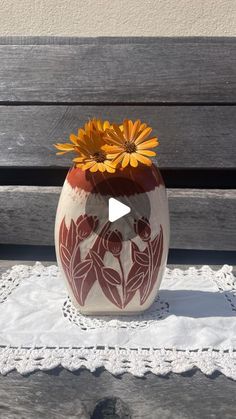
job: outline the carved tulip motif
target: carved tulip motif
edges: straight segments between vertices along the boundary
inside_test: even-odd
[[[109,222],[105,224],[85,257],[81,260],[80,247],[80,243],[87,238],[97,229],[99,223],[98,218],[84,214],[79,217],[76,221],[72,220],[68,229],[64,218],[61,223],[59,234],[59,245],[61,262],[66,276],[71,286],[78,303],[83,307],[90,291],[97,280],[104,294],[112,304],[121,309],[126,307],[138,291],[141,305],[143,305],[151,293],[156,280],[161,263],[163,248],[163,231],[161,225],[158,236],[151,239],[151,230],[148,220],[143,218],[135,221],[134,226],[135,232],[140,235],[141,239],[146,243],[146,247],[141,251],[135,242],[131,241],[130,245],[131,247],[132,265],[126,277],[120,256],[122,248],[122,234],[117,230],[111,231]],[[110,252],[118,261],[119,267],[119,271],[105,265],[104,260],[106,252]]]
[[[82,215],[77,219],[76,223],[77,229],[76,228],[77,235],[80,241],[81,241],[87,238],[91,233],[91,232],[96,230],[98,226],[98,221],[97,217],[91,216],[89,216],[85,214],[86,215]]]
[[[151,230],[149,221],[144,217],[140,218],[142,219],[136,220],[135,219],[134,229],[137,235],[138,234],[140,236],[143,241],[149,241],[151,236]]]
[[[122,248],[122,237],[121,233],[117,230],[113,230],[115,231],[109,231],[106,235],[104,239],[104,245],[107,251],[110,251],[113,255],[113,256],[117,257],[120,255]]]

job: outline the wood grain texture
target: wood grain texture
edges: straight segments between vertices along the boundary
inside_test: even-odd
[[[27,45],[26,41],[23,45],[0,45],[0,78],[1,82],[0,101],[5,102],[60,102],[99,103],[106,102],[113,103],[124,102],[128,103],[141,102],[149,103],[198,102],[230,103],[235,102],[236,94],[236,43],[234,38],[93,38],[89,40],[85,38],[76,43],[61,44]]]
[[[76,373],[58,369],[48,373],[38,372],[23,378],[18,373],[12,373],[7,376],[0,376],[1,418],[8,419],[18,418],[31,419],[41,419],[45,418],[56,419],[62,418],[75,419],[85,419],[89,418],[98,419],[145,419],[207,419],[211,418],[218,419],[234,419],[236,415],[235,399],[236,395],[236,388],[235,383],[221,375],[214,374],[213,378],[208,378],[198,371],[193,374],[193,372],[182,375],[172,374],[164,378],[149,374],[143,379],[136,378],[129,374],[125,374],[118,378],[101,369],[93,374],[86,370],[81,370]],[[109,415],[104,413],[98,416],[92,416],[99,399],[119,398],[126,407],[126,414],[116,415]]]
[[[128,117],[132,119],[141,119],[152,126],[154,134],[159,136],[160,146],[158,150],[158,166],[165,168],[177,169],[190,168],[236,168],[236,153],[231,152],[235,145],[236,119],[236,106],[119,106],[57,106],[0,106],[0,167],[67,167],[71,165],[72,154],[62,157],[56,156],[56,150],[52,145],[59,141],[63,142],[68,140],[71,132],[77,132],[79,126],[83,126],[86,121],[94,116],[119,122]]]
[[[235,216],[236,198],[236,190],[225,190],[169,189],[168,192],[170,209],[171,227],[171,240],[170,247],[183,249],[236,250],[236,220]],[[54,223],[57,205],[61,188],[57,187],[5,186],[0,186],[0,211],[1,215],[0,232],[0,243],[53,245],[54,241],[53,237]]]

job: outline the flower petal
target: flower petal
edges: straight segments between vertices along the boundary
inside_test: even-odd
[[[57,152],[56,155],[63,155],[67,153],[69,151],[60,151],[62,152]]]
[[[96,164],[96,162],[94,161],[88,161],[88,162],[82,165],[82,170],[84,171],[90,168]]]
[[[129,124],[129,120],[127,119],[123,121],[123,128],[124,136],[127,141],[130,139]]]
[[[86,133],[84,130],[85,129],[79,128],[78,131],[78,137],[76,138],[82,139],[83,139],[83,138]]]
[[[116,157],[117,157],[122,154],[124,154],[119,152],[117,153],[110,153],[106,154],[106,158],[109,160],[116,159]]]
[[[105,170],[105,165],[103,164],[104,163],[98,162],[98,170],[101,172],[105,172],[106,168]]]
[[[133,127],[133,123],[132,120],[130,120],[128,121],[129,127],[129,138],[130,138]]]
[[[158,138],[153,138],[151,139],[146,141],[141,144],[140,143],[137,147],[138,150],[151,148],[155,147],[159,145],[159,143],[157,139]]]
[[[108,153],[118,153],[123,152],[123,148],[118,146],[105,144],[105,145],[101,147],[102,149],[103,150]]]
[[[122,161],[122,167],[124,168],[129,164],[130,158],[130,153],[125,153],[124,157]]]
[[[113,164],[116,165],[121,162],[123,158],[125,155],[124,151],[123,153],[119,153],[115,159],[113,160]],[[107,157],[109,156],[108,154]]]
[[[110,130],[107,130],[107,136],[105,138],[109,143],[120,146],[122,145],[124,141],[119,137],[114,132]]]
[[[137,138],[136,137],[135,144],[137,145],[143,142],[147,137],[148,139],[148,137],[152,131],[152,128],[148,127],[146,128],[141,132]]]
[[[152,161],[148,158],[141,155],[137,153],[135,153],[135,156],[137,160],[146,165],[150,166],[152,165]]]
[[[115,173],[116,170],[114,168],[107,165],[106,164],[106,168],[107,172],[111,173]]]
[[[113,130],[114,130],[117,137],[120,141],[121,145],[124,141],[124,137],[118,125],[116,124],[113,125]]]
[[[70,134],[70,140],[73,144],[77,145],[78,141],[78,137],[74,134]]]
[[[58,143],[53,145],[55,146],[55,147],[60,150],[65,151],[74,151],[75,147],[74,145],[67,143],[61,144],[63,143]]]
[[[98,170],[98,163],[94,162],[94,164],[95,165],[91,166],[90,171],[93,172],[97,172]]]
[[[105,132],[105,130],[110,128],[110,124],[109,121],[105,120],[107,121],[104,121],[103,125],[103,129]]]
[[[106,170],[110,173],[114,173],[116,169],[113,163],[108,160],[105,160],[104,163]]]
[[[138,150],[138,153],[142,155],[152,157],[156,156],[156,152],[149,150]]]
[[[103,131],[103,124],[101,120],[99,118],[97,121],[97,128],[101,131]],[[96,126],[96,121],[95,124]]]
[[[130,138],[131,140],[135,140],[136,136],[137,137],[139,130],[141,122],[140,120],[136,120],[134,124],[133,125],[133,129],[132,127]]]
[[[142,123],[140,126],[139,131],[140,132],[144,130],[147,126],[147,124],[146,123]]]
[[[135,156],[134,157],[134,153],[130,154],[130,163],[132,167],[137,167],[138,166],[138,162]]]
[[[86,159],[85,158],[84,156],[80,157],[77,157],[72,160],[75,162],[82,162]]]

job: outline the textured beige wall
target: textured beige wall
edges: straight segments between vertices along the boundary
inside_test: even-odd
[[[236,0],[0,0],[0,35],[44,35],[79,36],[236,36]]]

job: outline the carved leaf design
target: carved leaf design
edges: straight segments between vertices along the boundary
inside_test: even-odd
[[[95,264],[93,264],[96,275],[97,280],[98,280],[102,290],[106,297],[114,304],[119,308],[122,308],[122,301],[116,286],[108,282],[103,275],[104,264],[103,261],[99,255],[94,250],[90,250],[90,254],[94,263]],[[111,277],[108,278],[111,279]]]
[[[134,258],[135,262],[141,265],[145,266],[149,266],[149,259],[148,254],[147,256],[144,252],[136,251],[134,253]]]
[[[71,260],[72,268],[72,272],[74,268],[74,266],[75,266],[81,262],[81,258],[80,249],[79,243],[77,243],[74,249]]]
[[[106,281],[101,281],[101,279],[99,276],[99,282],[102,289],[107,298],[114,304],[119,308],[122,308],[122,303],[121,298],[118,291],[116,286],[114,285],[112,285]]]
[[[153,252],[154,258],[155,263],[154,268],[155,269],[160,265],[161,261],[162,254],[163,250],[163,230],[161,225],[160,228],[160,232],[157,238],[154,239],[151,243],[152,248]]]
[[[70,225],[67,236],[66,245],[67,249],[72,253],[74,249],[76,242],[76,225],[73,219],[72,218]]]
[[[65,217],[64,217],[61,223],[59,231],[59,243],[65,245],[66,245],[66,240],[68,232],[68,230],[65,223]]]
[[[88,272],[84,275],[80,277],[76,277],[75,279],[78,296],[78,301],[80,305],[84,306],[86,300],[89,293],[89,292],[96,281],[97,279],[95,270],[93,266],[91,264],[91,267]]]
[[[151,268],[152,275],[148,279],[146,283],[146,281],[140,289],[140,301],[141,305],[144,304],[147,299],[152,291],[153,288],[157,279],[161,263],[163,251],[163,230],[161,225],[160,227],[160,231],[158,235],[151,241],[151,246],[153,265]]]
[[[129,279],[128,278],[126,288],[127,292],[133,292],[140,288],[143,282],[144,278],[144,272],[139,272],[141,273],[138,273]]]
[[[91,259],[86,260],[78,263],[74,266],[73,271],[73,275],[74,279],[78,279],[78,278],[83,276],[87,274],[91,268],[93,263]]]
[[[68,267],[70,263],[71,258],[71,254],[67,248],[62,244],[60,246],[60,252],[62,263],[66,265],[66,267]]]
[[[124,305],[126,307],[133,297],[136,292],[135,290],[128,290],[127,284],[131,281],[133,277],[140,274],[144,274],[144,278],[145,276],[144,272],[146,271],[146,268],[134,262],[129,272],[127,280],[126,289],[126,297]]]
[[[97,267],[102,267],[103,265],[103,261],[101,257],[100,257],[98,253],[93,250],[90,250],[90,254],[92,259],[94,263]]]
[[[102,274],[104,279],[108,284],[113,285],[120,285],[121,283],[121,278],[118,272],[111,268],[107,267],[102,267]]]
[[[135,252],[139,252],[139,249],[136,243],[132,241],[131,242],[131,253],[133,263],[135,260]]]
[[[77,233],[78,225],[87,218],[86,214],[79,217],[76,221],[71,220],[69,227],[67,228],[64,217],[61,223],[59,231],[59,252],[63,268],[73,290],[75,297],[80,305],[83,306],[90,291],[95,282],[98,281],[103,292],[110,302],[119,308],[125,307],[132,299],[139,289],[140,295],[140,303],[144,304],[151,292],[153,288],[157,278],[161,263],[163,248],[163,233],[162,226],[160,226],[160,232],[153,240],[148,242],[146,248],[141,252],[136,243],[131,241],[131,255],[133,263],[125,284],[125,277],[115,270],[109,267],[104,266],[104,257],[107,250],[103,242],[106,234],[110,226],[110,222],[105,224],[94,242],[85,259],[81,262],[80,245],[80,240]],[[121,295],[118,287],[122,285],[123,294]],[[98,225],[96,219],[94,225]],[[151,268],[150,265],[151,260],[153,262]]]
[[[104,239],[106,234],[109,229],[111,223],[109,222],[107,222],[103,227],[100,232],[92,247],[92,250],[96,252],[99,252],[99,256],[100,254],[101,258],[104,258],[104,256],[106,252],[106,250],[103,243],[103,239]]]

